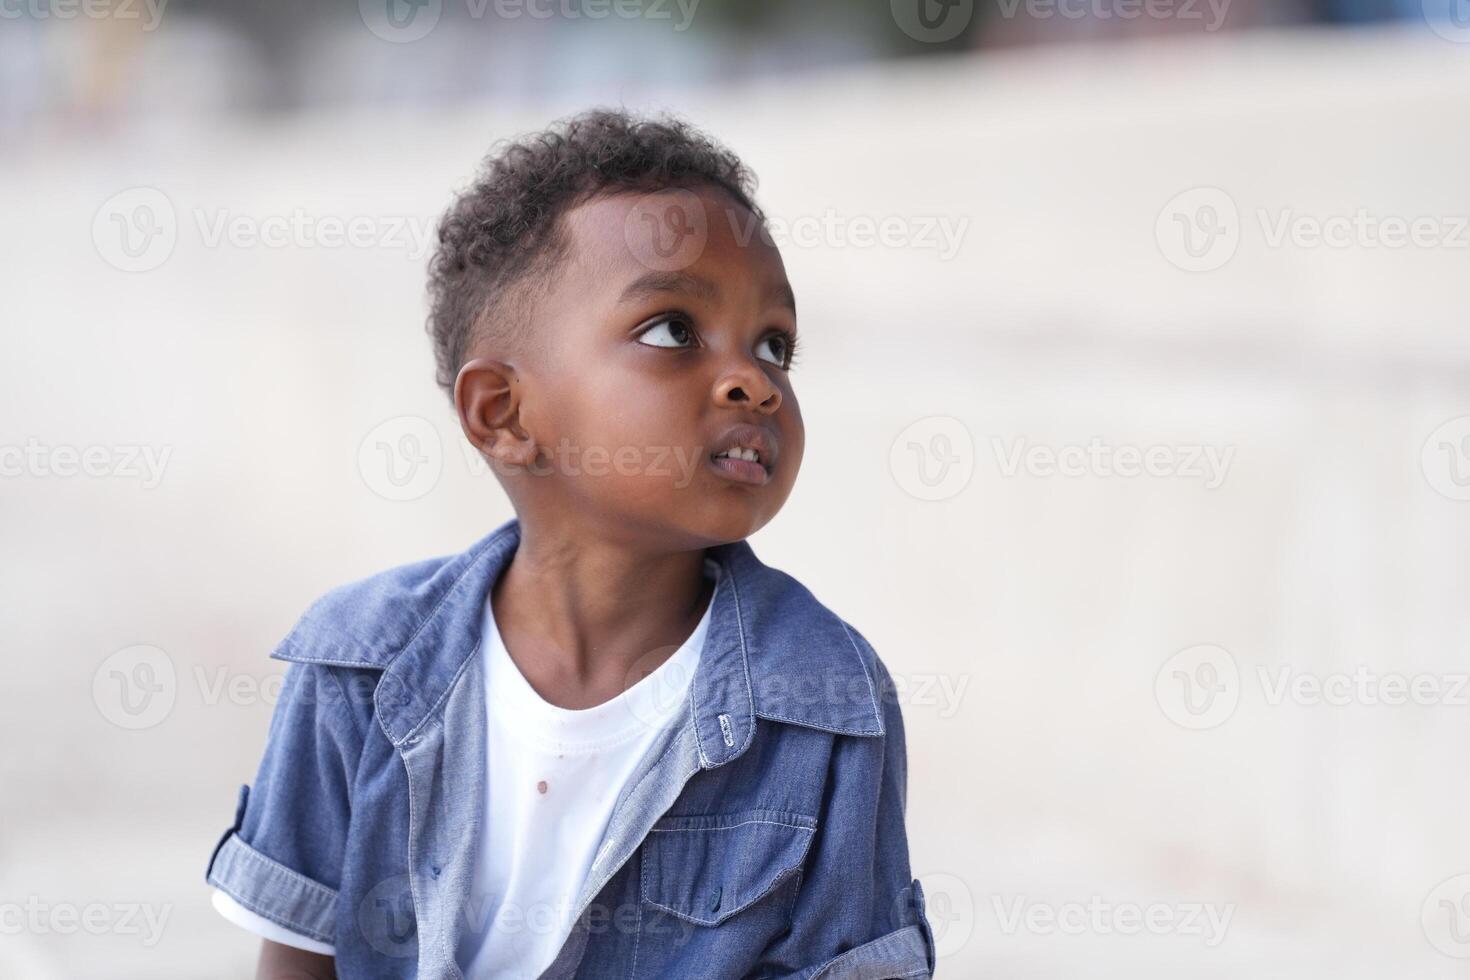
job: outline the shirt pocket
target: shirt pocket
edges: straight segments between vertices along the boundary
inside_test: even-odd
[[[700,926],[718,926],[773,893],[787,879],[801,874],[801,867],[816,830],[816,818],[784,811],[752,810],[730,814],[664,817],[650,831],[642,847],[641,900],[664,912]],[[792,888],[782,916],[787,915],[796,890]]]

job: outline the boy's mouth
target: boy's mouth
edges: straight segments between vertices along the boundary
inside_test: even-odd
[[[718,440],[709,456],[710,465],[717,473],[739,482],[762,485],[768,482],[779,452],[779,442],[775,431],[766,427],[744,423],[732,427]]]

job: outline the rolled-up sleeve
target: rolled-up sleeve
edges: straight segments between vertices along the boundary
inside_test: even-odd
[[[335,949],[332,945],[315,940],[287,929],[243,907],[226,893],[218,888],[213,888],[211,899],[214,907],[225,919],[263,939],[322,955],[335,956]]]
[[[338,898],[351,810],[351,788],[362,746],[362,731],[347,702],[345,686],[331,667],[293,662],[287,669],[254,784],[241,787],[233,823],[216,844],[205,873],[206,881],[246,910],[290,932],[329,946],[335,942]]]

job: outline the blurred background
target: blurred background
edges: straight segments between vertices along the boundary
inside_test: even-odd
[[[805,467],[789,505],[751,544],[868,635],[900,683],[909,738],[911,860],[928,893],[943,977],[1442,978],[1470,976],[1470,866],[1464,750],[1470,730],[1470,323],[1469,319],[1470,6],[1462,0],[808,0],[363,0],[359,5],[142,0],[0,0],[0,637],[7,695],[0,724],[0,978],[250,977],[259,942],[212,911],[202,874],[244,782],[253,781],[283,665],[267,655],[315,596],[389,565],[460,550],[512,513],[432,382],[423,278],[436,218],[493,142],[594,104],[683,113],[748,160],[801,302],[804,355],[793,376],[809,429]]]

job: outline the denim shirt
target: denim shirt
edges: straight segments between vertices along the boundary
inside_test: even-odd
[[[935,950],[919,882],[911,877],[905,826],[906,765],[904,731],[891,677],[868,642],[793,578],[762,563],[744,540],[707,550],[721,568],[706,641],[679,721],[660,736],[623,789],[587,879],[568,914],[572,931],[543,978],[912,978],[933,976]],[[235,818],[210,857],[205,879],[248,909],[295,932],[333,945],[340,977],[463,978],[454,953],[465,930],[482,928],[468,899],[484,815],[486,751],[480,625],[485,597],[520,543],[514,518],[460,555],[407,565],[335,590],[314,604],[271,656],[289,662],[255,783],[241,788]]]

